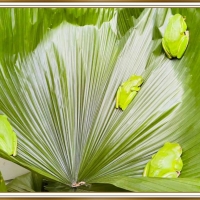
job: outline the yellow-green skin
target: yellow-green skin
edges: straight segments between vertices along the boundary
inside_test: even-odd
[[[122,108],[120,109],[125,110],[130,103],[136,95],[139,90],[140,90],[140,86],[143,82],[143,78],[141,76],[133,75],[132,75],[127,81],[122,83],[122,84],[119,88],[117,92],[116,103],[116,108]]]
[[[168,57],[169,58],[176,57],[179,59],[182,57],[187,47],[189,40],[189,31],[185,31],[187,30],[187,24],[185,23],[185,19],[179,14],[175,14],[175,15],[171,17],[167,26],[164,33],[164,37],[162,39],[162,45],[165,52]]]
[[[182,171],[183,163],[181,159],[182,150],[181,146],[177,143],[171,143],[167,142],[157,153],[153,155],[151,160],[146,164],[143,174],[143,176],[152,177],[172,178],[177,178],[180,174],[181,169]]]
[[[17,137],[15,133],[13,131],[12,127],[9,122],[7,118],[8,117],[4,115],[0,115],[0,149],[2,150],[9,155],[17,156]]]

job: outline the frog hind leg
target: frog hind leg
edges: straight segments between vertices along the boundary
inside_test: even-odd
[[[166,54],[169,59],[172,59],[172,56],[170,54],[165,42],[163,38],[162,40],[162,45],[164,50]]]
[[[144,171],[143,172],[143,176],[146,177],[148,172],[149,172],[149,168],[150,162],[148,162],[145,167]]]
[[[179,159],[175,160],[173,164],[174,164],[174,169],[177,171],[181,171],[183,166],[183,163],[181,158],[177,158]]]
[[[15,135],[13,143],[14,147],[13,156],[16,156],[17,154],[17,136]]]
[[[119,96],[121,92],[121,86],[120,86],[117,92],[116,101],[116,108],[119,108]]]
[[[131,92],[127,99],[121,107],[122,110],[125,110],[130,103],[136,95],[137,93],[138,92],[135,91]]]
[[[180,59],[183,55],[187,47],[189,40],[189,32],[187,31],[184,33],[187,34],[182,37],[178,51],[177,58]]]
[[[177,178],[179,175],[179,173],[175,172],[167,172],[169,173],[165,173],[162,177],[163,178]]]

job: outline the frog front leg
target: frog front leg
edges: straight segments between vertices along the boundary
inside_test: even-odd
[[[189,31],[186,31],[185,34],[187,34],[183,36],[180,42],[180,44],[177,55],[177,58],[180,59],[183,55],[187,47],[189,40]]]
[[[116,108],[119,108],[119,98],[121,91],[121,86],[120,86],[117,92],[116,101]]]
[[[137,86],[133,86],[131,89],[131,91],[137,91],[137,93],[140,89],[141,88]]]

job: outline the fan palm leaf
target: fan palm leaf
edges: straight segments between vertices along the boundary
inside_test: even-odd
[[[108,183],[132,191],[144,191],[146,187],[150,187],[150,191],[165,191],[167,185],[171,191],[176,184],[187,184],[188,190],[193,192],[192,187],[196,185],[195,190],[199,191],[200,153],[200,126],[199,122],[200,116],[200,96],[198,84],[199,78],[200,49],[197,42],[200,38],[198,26],[200,15],[200,9],[188,9],[152,8],[140,9],[132,8],[128,9],[100,8],[76,9],[72,8],[60,9],[50,9],[36,8],[26,9],[1,9],[0,26],[1,42],[0,61],[0,113],[7,115],[18,137],[18,155],[13,157],[1,152],[1,156],[54,180],[69,186],[80,181],[88,183]],[[174,181],[159,179],[164,184],[149,186],[148,181],[156,183],[158,179],[147,179],[141,178],[144,167],[154,153],[167,141],[179,143],[183,149],[182,157],[184,165],[180,177]],[[188,47],[182,59],[169,60],[162,49],[161,42],[163,32],[171,15],[177,13],[185,15],[190,33],[190,39]],[[141,75],[144,79],[144,83],[137,95],[125,111],[115,109],[115,98],[118,87],[133,74]],[[138,180],[147,185],[143,189],[134,187]],[[133,181],[130,187],[125,186],[124,181],[127,177],[128,182]],[[183,191],[183,188],[179,187],[177,191]]]

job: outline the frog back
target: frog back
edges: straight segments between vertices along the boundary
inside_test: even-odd
[[[167,142],[157,153],[153,155],[151,160],[148,162],[145,173],[145,176],[156,177],[174,177],[174,178],[178,177],[183,166],[182,160],[181,160],[180,156],[182,152],[182,150],[179,144],[177,143],[169,143]]]
[[[0,116],[0,149],[1,149],[10,155],[12,155],[13,151],[12,153],[13,147],[13,138],[16,137],[14,132],[13,132],[12,128],[7,119],[7,116],[1,115]]]

